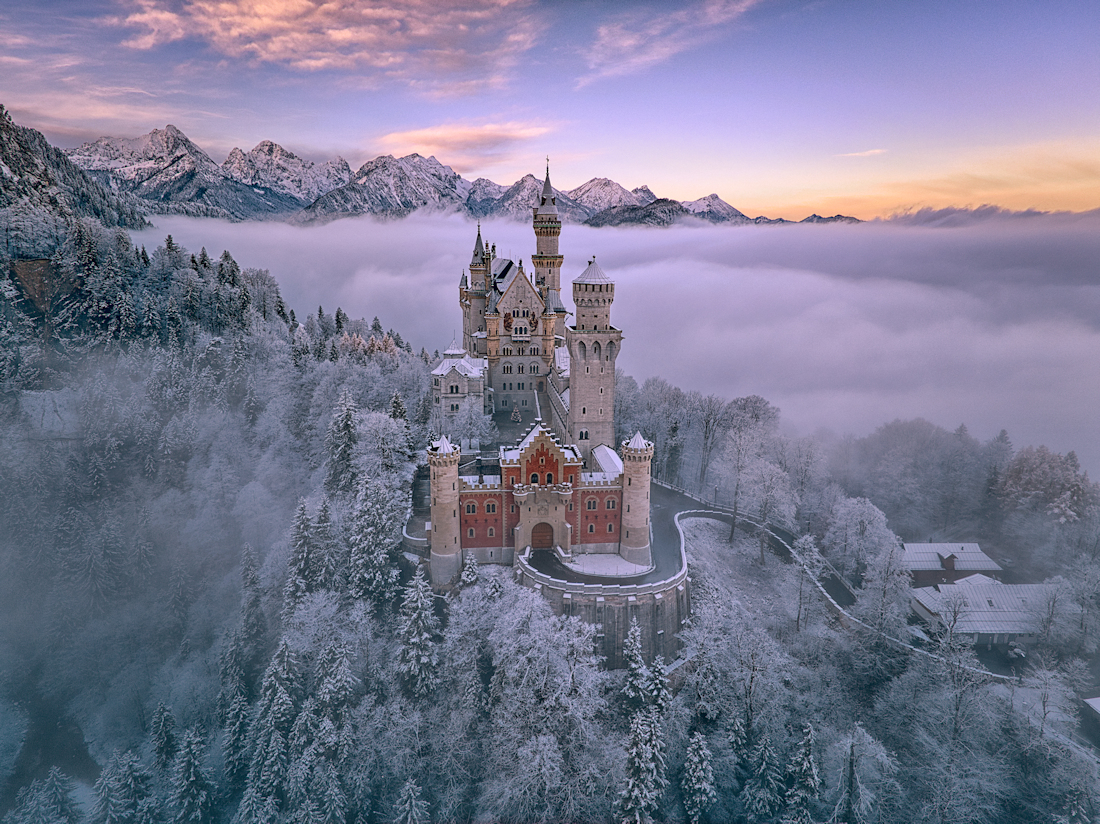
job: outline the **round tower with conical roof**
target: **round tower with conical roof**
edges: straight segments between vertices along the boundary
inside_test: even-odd
[[[614,297],[614,283],[593,258],[586,269],[573,283],[573,297],[576,308],[575,325],[566,329],[566,342],[570,353],[568,428],[568,438],[580,448],[584,458],[588,462],[593,448],[601,444],[614,448],[614,408],[615,366],[623,333],[611,325],[610,312]]]
[[[462,550],[460,540],[459,494],[460,483],[458,469],[461,452],[459,447],[453,444],[444,436],[432,443],[427,453],[430,469],[431,519],[430,546],[430,569],[432,586],[439,588],[453,581],[462,570]]]
[[[639,432],[631,439],[622,443],[620,452],[623,462],[623,475],[622,528],[620,546],[620,554],[624,559],[633,563],[648,566],[652,564],[650,548],[650,495],[651,463],[654,452],[653,444],[645,440]]]

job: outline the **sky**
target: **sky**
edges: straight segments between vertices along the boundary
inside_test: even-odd
[[[888,421],[921,417],[953,431],[961,424],[983,441],[1006,429],[1016,447],[1044,445],[1061,454],[1073,449],[1092,478],[1100,477],[1100,443],[1095,422],[1100,396],[1100,213],[1030,217],[950,211],[909,220],[843,225],[597,229],[567,224],[562,230],[563,284],[577,277],[593,254],[617,283],[612,319],[625,333],[618,366],[640,382],[658,375],[681,387],[727,398],[759,394],[780,408],[787,432],[865,435]],[[443,351],[462,326],[456,293],[459,279],[473,249],[476,227],[462,217],[424,215],[390,223],[359,217],[308,227],[157,216],[156,227],[134,233],[135,241],[153,248],[169,233],[188,249],[229,250],[242,265],[269,268],[300,319],[321,305],[329,315],[341,306],[351,317],[378,318],[417,347]],[[498,221],[482,224],[483,235],[504,257],[528,259],[535,246],[530,225]]]
[[[133,136],[174,123],[220,162],[235,145],[247,149],[268,138],[313,161],[343,155],[354,167],[380,154],[430,153],[471,180],[481,176],[506,184],[541,169],[549,155],[556,186],[568,190],[594,177],[608,177],[630,188],[646,184],[660,196],[691,200],[713,192],[748,214],[799,219],[813,212],[870,218],[913,209],[993,204],[1010,209],[1085,211],[1100,206],[1100,3],[1085,1],[885,2],[878,0],[668,0],[628,3],[617,0],[409,0],[387,4],[341,0],[7,0],[0,7],[0,100],[20,123],[40,129],[58,146],[74,146],[102,135]]]

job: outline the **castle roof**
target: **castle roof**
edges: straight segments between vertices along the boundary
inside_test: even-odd
[[[550,181],[548,165],[537,214],[542,214],[557,215],[556,201]]]
[[[643,437],[638,430],[628,443],[627,447],[631,449],[642,450],[648,448],[649,444]]]
[[[458,343],[456,338],[452,338],[452,341],[448,348],[445,350],[444,355],[447,355],[460,357],[466,354],[466,350],[461,346]]]
[[[584,271],[573,283],[583,283],[600,284],[613,283],[612,279],[608,276],[596,262],[594,256],[588,266]]]
[[[610,447],[604,444],[600,444],[592,450],[592,454],[599,466],[601,471],[615,478],[623,472],[623,464],[619,455]]]
[[[477,236],[474,249],[473,251],[471,263],[475,265],[480,265],[482,257],[484,253],[484,246],[480,230],[480,224],[478,224]]]
[[[432,448],[441,454],[447,454],[458,448],[450,443],[447,437],[444,434],[439,440],[432,442]]]

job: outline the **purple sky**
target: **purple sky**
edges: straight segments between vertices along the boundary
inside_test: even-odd
[[[432,153],[464,175],[507,183],[541,168],[548,153],[562,189],[600,175],[682,200],[715,192],[745,212],[800,218],[812,211],[872,217],[908,207],[993,204],[1014,208],[1086,210],[1100,206],[1100,7],[1096,2],[896,3],[872,0],[705,0],[701,2],[537,2],[533,0],[416,0],[384,6],[350,0],[9,0],[0,6],[0,99],[22,123],[41,129],[56,143],[68,147],[104,134],[133,136],[173,122],[220,161],[231,148],[270,139],[315,160],[339,153],[355,166],[380,153]]]

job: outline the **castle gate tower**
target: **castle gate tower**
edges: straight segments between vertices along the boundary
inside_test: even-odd
[[[430,564],[431,582],[433,586],[440,587],[454,580],[461,571],[462,563],[462,550],[460,542],[459,481],[458,468],[461,454],[460,447],[451,444],[445,436],[434,442],[427,451],[430,469],[431,519],[432,528],[430,535]]]
[[[620,554],[626,561],[647,566],[651,564],[650,537],[650,493],[651,463],[654,452],[653,443],[644,440],[639,431],[629,442],[624,441],[621,447],[623,467],[622,535],[620,545]]]
[[[568,425],[568,440],[579,447],[585,460],[589,460],[593,448],[601,444],[614,448],[614,406],[615,366],[623,333],[610,324],[610,311],[614,296],[614,284],[593,259],[585,270],[573,283],[573,296],[576,309],[575,325],[566,329],[566,343],[569,349],[570,363]]]

